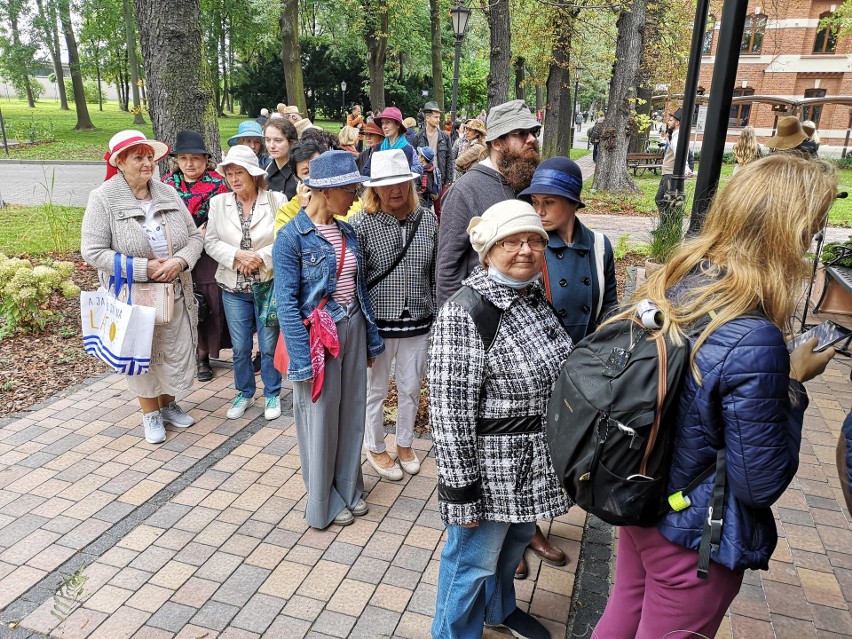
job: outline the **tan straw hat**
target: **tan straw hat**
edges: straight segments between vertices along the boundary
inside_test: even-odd
[[[797,147],[808,138],[807,134],[803,131],[800,120],[795,116],[788,116],[779,120],[775,135],[765,142],[768,148],[778,151],[789,150]]]

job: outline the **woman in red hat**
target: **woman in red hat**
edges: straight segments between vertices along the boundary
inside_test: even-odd
[[[401,111],[396,107],[387,107],[384,111],[375,116],[374,121],[383,131],[385,138],[375,150],[385,151],[393,149],[401,149],[405,154],[411,170],[422,177],[423,168],[416,156],[414,149],[410,144],[404,134],[407,129],[404,123]],[[363,175],[370,176],[371,162],[369,158],[361,171]]]

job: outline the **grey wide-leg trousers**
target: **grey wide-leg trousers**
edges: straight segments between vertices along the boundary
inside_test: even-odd
[[[326,357],[324,382],[321,394],[316,403],[311,403],[311,382],[293,382],[293,402],[302,473],[307,492],[305,519],[309,526],[321,529],[327,527],[343,509],[354,507],[362,496],[364,486],[361,468],[361,450],[364,436],[367,368],[365,319],[359,308],[336,323],[341,352],[337,358]]]

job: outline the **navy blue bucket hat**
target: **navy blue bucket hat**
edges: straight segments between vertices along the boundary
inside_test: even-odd
[[[535,171],[530,186],[519,194],[518,198],[530,202],[532,195],[554,195],[563,197],[578,204],[578,208],[586,207],[581,198],[583,184],[582,171],[576,162],[566,157],[559,156],[548,159],[542,162]]]
[[[362,176],[358,170],[353,154],[347,151],[339,150],[328,150],[311,160],[309,165],[310,173],[309,177],[304,179],[304,184],[313,189],[329,189],[368,181],[370,177]]]

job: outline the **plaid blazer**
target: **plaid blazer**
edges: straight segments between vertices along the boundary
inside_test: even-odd
[[[399,320],[405,306],[414,320],[427,318],[435,313],[435,268],[437,252],[438,223],[435,214],[429,209],[419,207],[414,213],[408,215],[404,223],[407,233],[409,233],[417,216],[422,216],[413,241],[405,256],[389,275],[369,291],[371,301],[377,320]],[[348,221],[354,227],[363,252],[365,275],[367,282],[385,272],[393,263],[403,247],[399,221],[393,216],[380,211],[370,215],[362,210]]]

